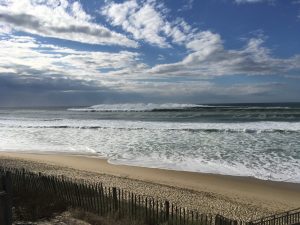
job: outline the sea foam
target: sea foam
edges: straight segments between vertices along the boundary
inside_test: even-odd
[[[267,131],[271,132],[290,131],[300,131],[300,122],[283,122],[267,121],[235,123],[231,122],[232,123],[201,122],[202,123],[190,122],[168,122],[146,121],[106,120],[81,120],[71,119],[49,120],[25,119],[7,119],[0,118],[0,127],[12,127],[35,128],[71,128],[92,129],[103,128],[126,129],[143,129],[156,130],[154,129],[163,130],[186,130],[195,131],[199,130],[208,131],[243,132],[263,132]]]

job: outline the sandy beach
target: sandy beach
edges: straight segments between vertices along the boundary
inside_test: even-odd
[[[104,159],[76,155],[56,154],[17,153],[13,152],[0,152],[0,165],[18,168],[24,168],[33,171],[56,175],[62,175],[78,179],[82,179],[92,182],[101,182],[106,186],[114,186],[133,191],[138,194],[141,194],[169,200],[182,206],[192,209],[196,209],[204,213],[220,214],[232,218],[246,220],[256,218],[278,212],[300,207],[300,184],[283,182],[266,181],[248,177],[241,177],[198,173],[177,171],[110,164]]]

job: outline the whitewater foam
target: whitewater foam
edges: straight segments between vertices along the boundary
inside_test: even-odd
[[[138,103],[140,104],[106,104],[96,105],[85,108],[71,108],[67,110],[74,111],[87,111],[85,112],[97,111],[102,112],[100,111],[106,112],[104,111],[111,112],[132,112],[160,110],[164,110],[170,109],[168,110],[192,108],[199,107],[210,107],[207,105],[185,104],[169,103],[161,104],[147,103],[149,104],[142,103]]]
[[[24,120],[6,119],[0,119],[0,127],[46,128],[72,128],[93,129],[102,128],[125,129],[146,129],[153,130],[157,129],[164,130],[187,130],[194,131],[192,130],[215,131],[230,131],[245,132],[252,133],[250,132],[279,131],[300,131],[300,122],[283,122],[265,121],[255,122],[233,123],[209,123],[201,122],[203,123],[181,122],[150,122],[146,121],[106,120],[74,120],[70,119],[50,120],[40,120],[34,119]]]
[[[181,110],[185,109],[187,110],[200,108],[219,108],[239,110],[279,110],[300,109],[300,107],[276,106],[251,106],[229,105],[214,105],[192,104],[167,103],[162,104],[148,103],[128,103],[126,104],[104,104],[94,105],[89,107],[73,108],[68,108],[69,111],[92,112],[143,112],[161,110]]]

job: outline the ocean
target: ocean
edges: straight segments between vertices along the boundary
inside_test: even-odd
[[[110,163],[197,172],[255,177],[260,179],[300,183],[300,104],[296,103],[268,104],[238,104],[216,105],[176,104],[105,104],[88,107],[32,108],[0,108],[0,151],[59,152],[106,157]]]

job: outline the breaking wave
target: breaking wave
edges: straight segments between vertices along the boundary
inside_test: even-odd
[[[207,105],[186,104],[169,103],[161,104],[147,103],[149,104],[140,103],[138,104],[106,104],[96,105],[85,108],[71,108],[67,110],[73,111],[94,112],[137,112],[154,111],[159,110],[157,111],[163,110],[167,110],[165,111],[172,110],[179,110],[196,108],[201,107],[211,107]]]

